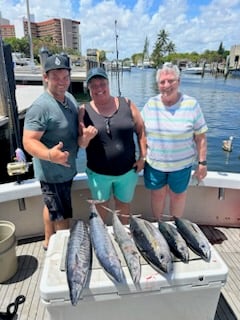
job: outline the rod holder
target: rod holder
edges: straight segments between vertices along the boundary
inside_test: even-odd
[[[219,188],[218,191],[218,199],[220,200],[224,200],[225,198],[225,189],[223,188]]]
[[[25,199],[23,198],[19,199],[18,200],[19,210],[22,211],[26,210]]]

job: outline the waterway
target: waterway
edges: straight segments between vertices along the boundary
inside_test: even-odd
[[[202,108],[209,129],[207,133],[208,147],[208,170],[212,171],[231,172],[240,173],[240,78],[229,77],[225,80],[221,75],[217,77],[207,73],[203,78],[199,75],[190,75],[182,74],[180,88],[181,92],[188,94],[197,98]],[[129,98],[141,109],[150,97],[158,94],[155,78],[156,71],[153,69],[145,69],[133,68],[130,73],[126,71],[119,74],[119,76],[115,73],[109,74],[110,87],[112,95],[118,95],[120,90],[121,95]],[[232,152],[227,152],[222,149],[222,141],[228,139],[230,136],[234,136]],[[78,171],[81,172],[85,170],[85,150],[79,150]]]

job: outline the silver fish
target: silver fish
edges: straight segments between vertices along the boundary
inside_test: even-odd
[[[126,279],[118,256],[115,248],[113,244],[109,233],[108,232],[107,228],[104,223],[96,208],[95,204],[92,201],[91,207],[91,211],[89,220],[90,226],[90,235],[92,244],[99,262],[111,280],[121,284],[126,283]]]
[[[135,284],[139,283],[141,275],[140,255],[134,241],[133,240],[131,236],[127,231],[125,227],[121,222],[119,218],[115,212],[111,210],[113,215],[112,222],[115,240],[116,240],[122,252],[129,270],[131,276],[133,281]]]
[[[148,221],[143,219],[131,216],[130,224],[130,228],[135,242],[137,247],[142,255],[154,269],[158,271],[162,271],[165,273],[169,273],[172,269],[172,259],[170,249],[165,239],[158,229],[158,228]]]
[[[76,306],[81,296],[82,291],[86,284],[88,277],[89,272],[91,268],[92,258],[92,251],[90,239],[87,224],[81,220],[77,220],[70,230],[70,234],[68,242],[66,258],[66,266],[67,280],[69,288],[70,294],[70,299],[73,306]]]
[[[158,222],[158,227],[160,231],[163,235],[167,242],[173,254],[182,261],[184,262],[188,262],[189,260],[189,250],[185,240],[183,238],[177,229],[172,223],[162,222]]]
[[[186,219],[180,218],[175,217],[175,223],[180,233],[185,240],[189,247],[198,255],[206,261],[209,261],[211,257],[211,251],[209,243],[207,239],[204,235],[199,227],[194,223]]]

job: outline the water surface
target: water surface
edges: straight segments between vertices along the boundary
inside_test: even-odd
[[[182,75],[181,77],[181,83],[180,88],[183,93],[196,97],[201,105],[209,129],[207,134],[208,144],[208,170],[213,171],[235,172],[240,173],[240,82],[240,78],[229,77],[226,81],[222,76],[215,77],[207,73],[203,78],[199,75]],[[147,69],[143,70],[138,68],[133,68],[131,72],[127,72],[119,73],[119,79],[115,73],[109,74],[110,87],[112,95],[118,95],[120,88],[121,95],[129,98],[141,109],[150,97],[159,93],[156,85],[155,78],[156,71],[153,69]],[[222,150],[222,141],[229,138],[229,136],[234,136],[232,153]],[[82,173],[85,169],[85,150],[79,150],[78,171]]]

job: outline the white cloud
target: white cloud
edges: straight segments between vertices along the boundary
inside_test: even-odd
[[[217,50],[222,40],[224,48],[229,50],[231,46],[240,43],[239,32],[240,0],[209,0],[208,5],[200,5],[197,11],[191,11],[191,4],[196,10],[196,3],[189,0],[170,0],[157,1],[137,0],[131,10],[129,9],[130,5],[128,1],[122,1],[106,0],[97,2],[89,0],[65,0],[64,2],[61,0],[29,0],[30,11],[35,17],[35,21],[41,21],[56,17],[68,18],[80,21],[80,29],[83,54],[85,54],[87,48],[96,48],[104,50],[115,50],[115,20],[117,20],[117,26],[119,58],[129,57],[135,53],[142,52],[146,36],[148,37],[151,51],[157,39],[157,35],[161,29],[165,29],[169,34],[170,40],[174,42],[178,52],[188,52],[195,51],[200,53],[207,49],[212,50]],[[0,0],[0,6],[3,17],[8,19],[17,26],[17,20],[20,20],[22,16],[26,16],[26,0]],[[109,59],[115,58],[117,52],[108,54]],[[150,13],[153,4],[157,8],[154,13]]]

